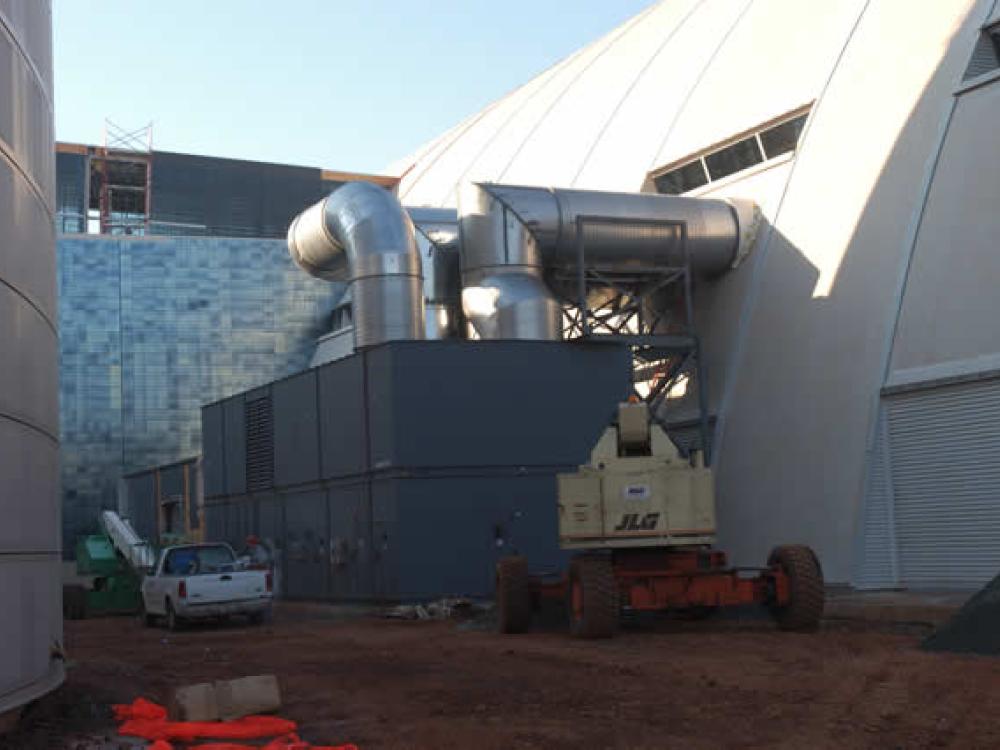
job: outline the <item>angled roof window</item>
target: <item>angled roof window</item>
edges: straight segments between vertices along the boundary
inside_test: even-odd
[[[797,117],[767,129],[760,132],[760,140],[767,159],[774,158],[782,154],[795,150],[808,115],[804,114]]]
[[[711,179],[717,180],[748,168],[765,160],[755,136],[751,136],[704,157]]]
[[[748,133],[736,136],[737,140],[721,147],[713,148],[678,163],[674,167],[658,173],[653,171],[650,176],[657,192],[663,194],[673,195],[685,193],[783,155],[795,151],[811,109],[811,104],[784,115],[785,119],[778,118]]]
[[[654,183],[658,192],[664,194],[680,194],[697,188],[708,183],[708,179],[701,159],[697,159],[676,169],[654,178]]]

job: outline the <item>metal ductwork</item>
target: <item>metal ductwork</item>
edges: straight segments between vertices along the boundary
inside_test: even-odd
[[[422,266],[411,219],[392,193],[371,183],[351,182],[338,188],[329,196],[297,216],[288,230],[288,249],[295,263],[312,275],[326,280],[347,281],[352,295],[355,349],[387,341],[424,338],[424,303]]]
[[[542,260],[535,238],[513,212],[482,184],[465,183],[459,193],[459,218],[461,258],[462,302],[463,312],[477,337],[491,339],[526,339],[557,340],[561,338],[561,306],[544,281]]]
[[[457,338],[460,334],[461,308],[461,289],[459,263],[459,233],[457,212],[453,209],[407,207],[407,211],[416,228],[416,239],[421,259],[423,274],[423,291],[425,306],[425,338],[430,339]]]
[[[759,211],[753,202],[678,197],[654,194],[622,193],[469,183],[462,186],[459,195],[464,312],[481,338],[560,338],[561,309],[551,290],[544,284],[544,271],[577,269],[581,248],[585,251],[586,263],[623,272],[649,270],[688,263],[694,273],[704,277],[717,276],[737,264],[750,247],[760,220]],[[519,276],[517,284],[497,281],[512,275]]]

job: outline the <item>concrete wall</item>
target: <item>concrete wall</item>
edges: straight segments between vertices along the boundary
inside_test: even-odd
[[[0,0],[0,353],[0,580],[0,595],[4,608],[0,621],[0,715],[55,687],[63,678],[62,662],[52,655],[63,639],[59,568],[57,325],[53,212],[54,155],[52,101],[51,9],[48,0]]]

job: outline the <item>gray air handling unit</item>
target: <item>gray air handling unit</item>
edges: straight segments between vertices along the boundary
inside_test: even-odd
[[[462,189],[459,212],[403,208],[393,194],[371,184],[351,183],[301,214],[288,230],[289,251],[298,265],[314,276],[348,283],[353,305],[355,354],[204,407],[202,414],[207,535],[240,546],[249,534],[268,540],[279,551],[280,591],[290,598],[400,600],[452,594],[491,595],[496,560],[514,550],[555,572],[566,562],[557,544],[556,474],[586,462],[591,447],[648,369],[658,372],[645,396],[657,400],[697,357],[697,340],[677,298],[662,294],[673,283],[690,292],[691,278],[708,279],[735,265],[751,245],[758,215],[753,204],[659,196],[471,184]]]
[[[240,546],[250,533],[271,541],[282,551],[281,594],[292,598],[407,599],[446,594],[486,595],[492,592],[495,560],[514,549],[555,570],[564,561],[557,547],[556,473],[573,468],[582,461],[630,388],[628,354],[623,347],[553,342],[472,342],[456,341],[389,342],[203,408],[202,415],[207,536]]]

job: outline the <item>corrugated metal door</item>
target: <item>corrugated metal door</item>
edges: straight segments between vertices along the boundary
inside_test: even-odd
[[[891,471],[891,484],[900,584],[919,588],[980,586],[1000,572],[1000,378],[931,388],[888,396],[884,399]]]

